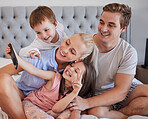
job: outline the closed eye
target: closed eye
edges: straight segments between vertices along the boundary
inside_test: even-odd
[[[70,40],[68,40],[70,39],[66,40],[66,45],[70,45]]]
[[[76,73],[80,72],[80,69],[78,68],[76,69],[75,70]]]
[[[74,55],[76,55],[76,51],[73,49],[71,49],[71,53]]]

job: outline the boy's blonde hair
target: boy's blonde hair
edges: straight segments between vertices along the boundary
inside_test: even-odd
[[[33,29],[36,25],[43,23],[41,22],[46,20],[44,19],[48,19],[52,24],[56,24],[56,19],[55,15],[51,9],[49,7],[45,6],[39,6],[34,10],[33,10],[30,16],[30,25]]]
[[[81,57],[81,59],[83,59],[90,55],[92,52],[94,48],[95,43],[94,42],[93,36],[87,33],[78,33],[82,39],[82,40],[87,48],[87,50]]]

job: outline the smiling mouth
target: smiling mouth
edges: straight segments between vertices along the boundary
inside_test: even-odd
[[[105,37],[110,35],[108,34],[110,33],[102,33],[101,31],[101,36]]]
[[[60,49],[60,54],[64,57],[66,57],[61,50]]]
[[[48,38],[44,38],[45,42],[46,41],[51,37],[49,36]]]
[[[65,71],[66,75],[68,75],[70,77],[71,77],[71,73],[68,69]]]

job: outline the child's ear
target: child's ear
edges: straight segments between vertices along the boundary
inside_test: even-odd
[[[85,59],[81,58],[77,60],[74,62],[78,62],[83,60]]]

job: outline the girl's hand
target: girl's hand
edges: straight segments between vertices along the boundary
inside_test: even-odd
[[[39,52],[35,50],[31,50],[30,52],[29,50],[30,58],[33,59],[35,58],[35,56],[39,58],[40,61],[41,57]]]
[[[79,73],[81,72],[78,72],[77,79],[73,82],[72,87],[73,87],[73,91],[78,94],[82,86],[82,83],[81,83],[83,75],[83,72]]]
[[[9,46],[9,44],[8,44],[5,51],[5,55],[9,58],[11,59],[11,55],[10,54],[11,50]]]

